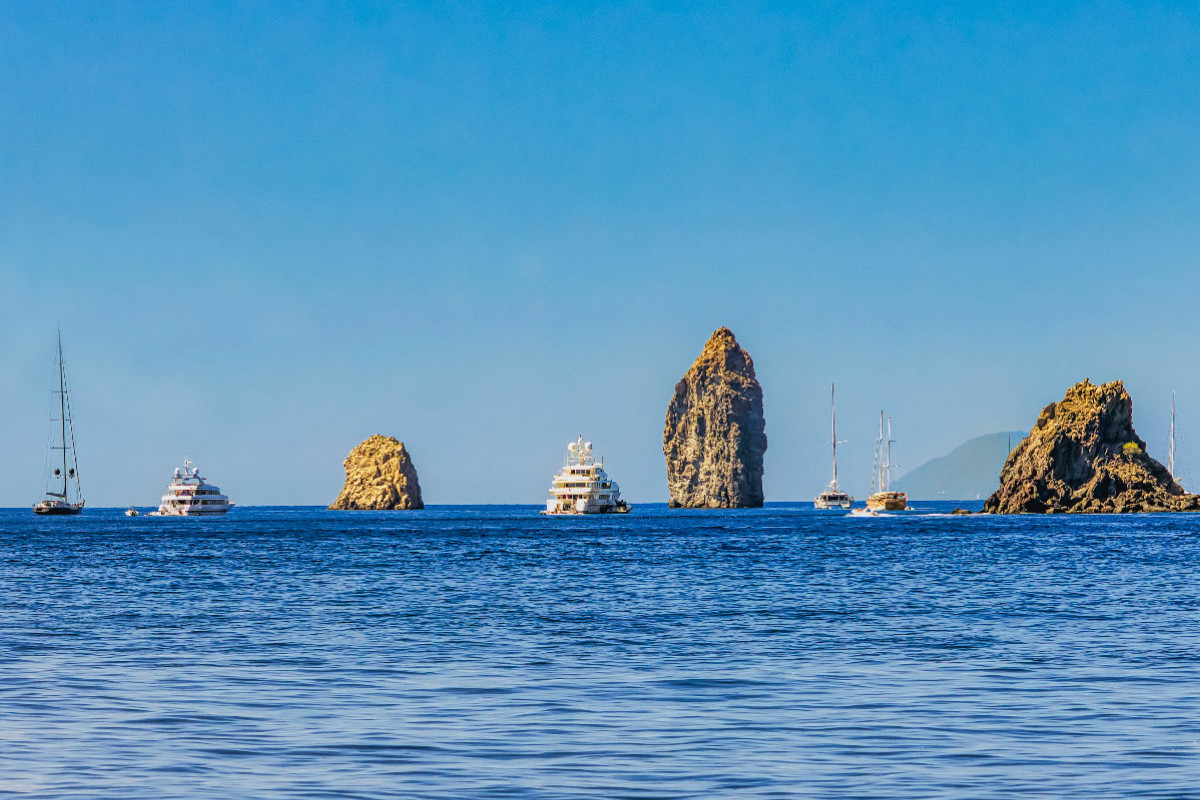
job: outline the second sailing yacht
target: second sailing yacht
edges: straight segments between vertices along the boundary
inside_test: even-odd
[[[869,511],[893,511],[904,510],[908,507],[906,493],[889,490],[892,467],[891,446],[893,442],[891,428],[891,417],[887,421],[887,438],[884,440],[884,415],[881,410],[880,415],[879,435],[875,450],[875,474],[873,478],[872,492],[865,503]]]
[[[853,497],[839,488],[838,481],[837,454],[836,417],[834,394],[835,387],[831,383],[831,417],[832,439],[832,479],[828,487],[819,494],[814,500],[814,507],[819,510],[838,509],[850,509],[853,503]]]
[[[61,337],[59,331],[57,351],[59,380],[60,416],[55,421],[60,423],[54,432],[58,435],[58,445],[51,445],[51,451],[61,452],[61,463],[56,453],[52,461],[53,476],[44,499],[33,507],[34,514],[43,515],[78,515],[85,506],[80,487],[70,403],[65,374]],[[69,497],[72,486],[74,490],[74,501]]]

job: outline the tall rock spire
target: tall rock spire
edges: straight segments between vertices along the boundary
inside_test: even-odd
[[[729,508],[760,507],[763,503],[763,457],[767,446],[761,387],[756,379],[752,360],[728,328],[721,327],[712,334],[700,355],[677,385],[667,411],[663,443],[671,508]]]

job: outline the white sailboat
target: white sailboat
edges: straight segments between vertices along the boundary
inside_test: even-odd
[[[814,500],[814,508],[819,510],[840,509],[850,509],[853,503],[853,497],[839,488],[838,481],[837,452],[836,415],[835,404],[835,386],[831,383],[832,473],[832,479],[829,485]]]
[[[869,511],[890,511],[905,510],[907,506],[907,494],[890,490],[890,479],[893,468],[891,446],[895,442],[892,438],[891,418],[887,418],[887,437],[884,439],[884,413],[880,411],[879,435],[875,450],[875,473],[873,477],[872,492],[865,505]]]
[[[81,513],[85,503],[81,491],[69,395],[66,380],[61,338],[59,330],[57,347],[58,375],[61,383],[57,392],[60,399],[59,418],[52,420],[59,423],[55,431],[58,435],[58,445],[51,445],[51,451],[59,451],[62,461],[57,457],[52,459],[53,474],[43,500],[33,506],[33,513],[40,515],[76,515]]]

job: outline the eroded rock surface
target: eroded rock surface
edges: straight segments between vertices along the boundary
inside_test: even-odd
[[[767,445],[761,387],[756,379],[752,360],[728,328],[722,327],[713,333],[700,355],[677,385],[667,411],[663,445],[666,462],[670,506],[676,508],[727,508],[760,507],[763,503],[763,458]]]
[[[344,488],[329,509],[334,510],[407,510],[424,508],[416,470],[404,444],[393,437],[373,435],[354,448],[343,462],[346,474]]]
[[[1186,493],[1162,464],[1150,457],[1132,425],[1132,400],[1120,381],[1096,386],[1086,379],[1068,390],[1062,401],[1045,406],[1029,435],[1011,452],[1000,474],[1000,488],[985,502],[984,513],[1108,513],[1180,511],[1200,510],[1200,497]]]

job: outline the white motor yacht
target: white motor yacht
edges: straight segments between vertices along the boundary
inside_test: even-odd
[[[580,435],[578,440],[569,444],[564,466],[554,477],[545,510],[540,513],[549,515],[580,514],[624,513],[629,512],[629,507],[620,497],[619,485],[606,474],[602,458],[597,462],[593,455],[591,442],[585,442]]]
[[[182,467],[174,470],[174,478],[161,500],[161,504],[154,516],[185,516],[218,515],[226,513],[234,506],[226,495],[222,494],[217,486],[207,483],[190,461],[185,460]]]

